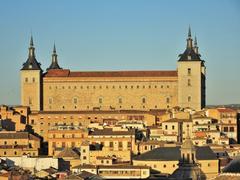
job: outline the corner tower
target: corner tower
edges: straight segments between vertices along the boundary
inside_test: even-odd
[[[206,89],[205,88],[205,84],[206,68],[204,64],[204,61],[200,59],[201,55],[198,52],[197,40],[195,39],[194,45],[193,46],[193,41],[191,35],[191,30],[189,26],[189,28],[187,41],[187,45],[186,49],[183,54],[179,54],[180,58],[178,61],[178,105],[183,108],[188,107],[192,108],[196,110],[200,110],[205,107],[205,103],[206,99],[205,93]]]
[[[42,73],[41,64],[36,60],[35,55],[35,50],[32,35],[31,37],[29,51],[28,60],[24,63],[22,68],[20,72],[21,76],[21,105],[25,106],[29,106],[32,111],[38,111],[42,110]]]

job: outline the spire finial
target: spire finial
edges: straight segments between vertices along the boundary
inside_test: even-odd
[[[194,42],[195,48],[197,45],[197,37],[195,35]]]
[[[195,53],[199,55],[197,41],[197,37],[195,35],[194,42],[194,48],[193,48]]]
[[[56,54],[56,48],[55,43],[54,41],[53,53],[54,54]]]
[[[188,37],[191,38],[191,28],[189,24],[188,35]]]
[[[189,24],[188,34],[187,43],[187,47],[188,49],[192,49],[193,45],[192,44],[191,29],[190,25]]]
[[[33,41],[33,37],[31,33],[30,43],[30,47],[33,47],[34,46]]]
[[[56,52],[56,46],[54,41],[53,51],[52,56],[52,62],[50,66],[49,67],[48,69],[47,67],[47,71],[51,69],[62,69],[58,64],[57,56],[58,56]]]
[[[35,50],[33,41],[33,37],[31,33],[30,43],[29,52],[29,57],[35,57],[35,51],[34,53]]]

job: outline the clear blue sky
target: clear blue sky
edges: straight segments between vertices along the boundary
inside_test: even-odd
[[[41,62],[44,70],[50,65],[52,48],[55,40],[60,66],[74,70],[175,70],[178,55],[184,51],[186,44],[187,29],[190,23],[192,29],[192,33],[197,35],[200,51],[207,67],[207,104],[232,103],[240,103],[240,76],[239,72],[240,64],[240,1],[236,0],[194,0],[117,0],[41,0],[37,1],[29,0],[2,0],[0,6],[0,104],[20,104],[19,71],[28,56],[29,39],[32,30],[36,51],[37,60]]]

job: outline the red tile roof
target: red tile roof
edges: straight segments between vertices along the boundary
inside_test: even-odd
[[[218,108],[217,110],[221,113],[234,113],[235,112],[236,114],[236,111],[232,109],[228,108]]]
[[[45,75],[45,77],[176,77],[177,75],[177,71],[93,71],[71,72],[70,70],[66,69],[50,69]]]

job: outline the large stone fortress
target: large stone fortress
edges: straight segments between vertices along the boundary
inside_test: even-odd
[[[74,72],[68,69],[62,69],[58,64],[55,45],[52,56],[52,63],[45,73],[41,68],[40,64],[35,57],[35,49],[33,43],[33,39],[31,38],[28,58],[21,70],[21,104],[25,106],[30,106],[31,110],[36,111],[68,111],[91,110],[128,110],[132,109],[137,110],[164,109],[177,106],[184,107],[188,107],[199,110],[205,107],[205,68],[204,61],[200,59],[196,38],[193,45],[190,27],[189,29],[186,50],[181,54],[177,64],[177,70],[165,71],[113,71],[91,72]]]

